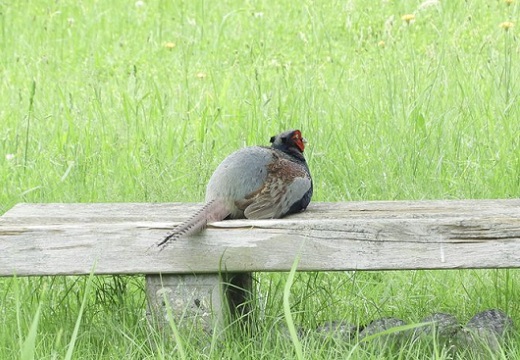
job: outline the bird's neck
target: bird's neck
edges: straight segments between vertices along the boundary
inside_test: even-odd
[[[298,149],[290,147],[272,147],[277,150],[282,152],[290,157],[295,161],[301,163],[306,164],[306,162],[305,158],[301,152]]]

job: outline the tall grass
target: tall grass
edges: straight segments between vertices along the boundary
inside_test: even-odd
[[[245,1],[163,1],[31,2],[12,1],[0,3],[0,214],[19,202],[201,201],[210,172],[229,152],[249,144],[266,144],[270,136],[288,128],[300,128],[309,142],[306,154],[315,182],[315,202],[384,199],[514,198],[520,195],[519,50],[517,28],[503,25],[520,18],[517,1],[430,2],[409,1],[249,2]],[[517,270],[492,271],[327,273],[294,274],[290,293],[286,292],[287,274],[259,274],[261,288],[264,292],[265,320],[262,335],[254,342],[237,339],[222,343],[215,341],[208,346],[184,338],[186,357],[237,358],[295,358],[293,342],[275,332],[290,307],[295,325],[310,329],[328,320],[343,319],[362,324],[380,316],[396,316],[415,323],[432,311],[448,311],[465,321],[478,311],[490,307],[502,308],[520,322]],[[145,321],[141,278],[54,278],[0,279],[0,322],[6,326],[0,337],[0,358],[64,358],[84,304],[72,358],[168,358],[177,356],[174,344],[166,342]],[[300,341],[304,358],[375,358],[374,352],[315,338]],[[394,358],[423,357],[426,349],[410,346],[393,353]],[[434,358],[450,357],[439,348]],[[519,355],[518,348],[507,350]]]

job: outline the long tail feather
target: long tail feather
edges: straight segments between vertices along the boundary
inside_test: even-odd
[[[229,211],[221,201],[217,200],[213,200],[208,202],[188,219],[176,227],[162,240],[157,245],[161,252],[170,242],[175,241],[181,237],[193,235],[202,231],[206,228],[208,222],[216,221],[220,221],[224,219],[229,215]]]

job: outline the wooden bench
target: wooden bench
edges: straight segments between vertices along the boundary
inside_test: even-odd
[[[421,201],[385,201],[330,203],[312,203],[306,212],[282,219],[253,221],[237,220],[214,223],[201,235],[178,240],[161,252],[149,247],[162,238],[173,225],[189,216],[200,204],[162,204],[132,203],[101,204],[19,204],[0,217],[0,276],[84,275],[91,274],[145,274],[149,308],[152,314],[162,316],[170,303],[175,318],[197,319],[205,328],[221,321],[230,293],[232,306],[237,306],[251,288],[250,272],[289,271],[298,257],[298,271],[379,270],[488,268],[520,268],[520,200],[505,200]],[[243,289],[238,292],[234,286],[221,288],[222,283],[233,283]]]

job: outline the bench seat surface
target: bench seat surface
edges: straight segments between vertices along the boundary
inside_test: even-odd
[[[226,272],[272,271],[289,271],[298,257],[298,269],[306,271],[438,269],[475,268],[507,268],[520,267],[520,199],[503,200],[395,201],[344,202],[338,203],[312,203],[305,212],[282,219],[268,220],[236,220],[213,223],[200,235],[177,240],[160,252],[152,245],[163,237],[172,226],[190,216],[201,204],[171,203],[81,203],[19,204],[0,217],[0,276],[107,274],[185,274]]]

